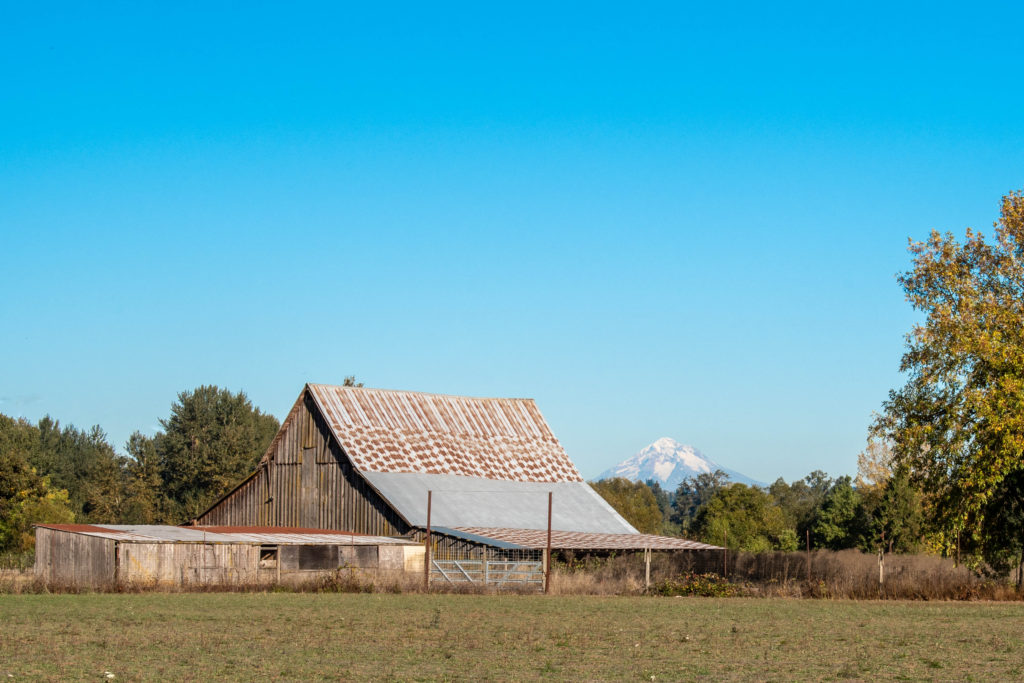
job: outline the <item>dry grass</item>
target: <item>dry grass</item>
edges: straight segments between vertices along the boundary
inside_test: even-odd
[[[539,680],[834,680],[838,679],[967,680],[1017,680],[1024,676],[1023,605],[1010,603],[950,603],[761,599],[440,595],[229,593],[189,594],[148,594],[36,595],[0,596],[0,678],[51,680],[100,679],[107,670],[119,680]]]
[[[1023,597],[1008,581],[982,577],[949,559],[926,555],[885,555],[884,582],[879,585],[878,557],[855,550],[835,551],[814,551],[810,557],[810,573],[808,577],[808,556],[804,553],[729,553],[727,577],[738,585],[742,595],[757,597],[793,597],[849,599],[964,600],[1018,600]],[[644,567],[640,555],[621,555],[612,557],[575,558],[561,567],[551,586],[560,594],[629,595],[643,593]],[[722,553],[655,553],[652,558],[651,579],[654,584],[688,574],[723,573]]]

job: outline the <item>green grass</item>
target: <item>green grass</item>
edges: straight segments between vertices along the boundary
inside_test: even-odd
[[[693,680],[697,679],[820,680],[1006,680],[1024,678],[1024,605],[1017,603],[935,603],[687,598],[252,593],[146,594],[0,595],[0,679],[101,680],[108,670],[120,680],[374,679],[407,680]]]

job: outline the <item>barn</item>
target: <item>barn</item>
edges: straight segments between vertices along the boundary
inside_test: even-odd
[[[134,525],[37,524],[35,576],[43,582],[68,587],[140,587],[171,586],[182,587],[303,583],[331,574],[340,568],[397,578],[408,572],[423,574],[424,546],[408,540],[301,528],[218,527],[193,528],[158,525]]]
[[[429,554],[435,562],[537,558],[548,547],[556,551],[709,550],[714,547],[683,539],[640,534],[586,483],[550,429],[533,400],[468,397],[316,384],[307,384],[254,472],[192,523],[198,526],[285,526],[349,531],[377,536],[410,538],[422,543],[430,533]],[[453,570],[465,574],[465,565]]]

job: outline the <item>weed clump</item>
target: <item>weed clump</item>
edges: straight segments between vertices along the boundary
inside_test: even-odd
[[[715,573],[706,573],[700,574],[689,572],[676,577],[663,580],[652,585],[649,592],[654,595],[671,596],[731,597],[741,595],[740,587]]]

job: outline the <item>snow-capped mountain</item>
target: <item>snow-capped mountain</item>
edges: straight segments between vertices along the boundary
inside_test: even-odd
[[[597,480],[620,477],[635,481],[645,481],[652,479],[659,482],[665,490],[674,490],[683,479],[705,473],[721,470],[728,475],[729,481],[743,483],[749,485],[764,485],[747,476],[719,465],[705,456],[692,446],[682,444],[668,437],[663,437],[644,448],[631,458],[601,473]]]

